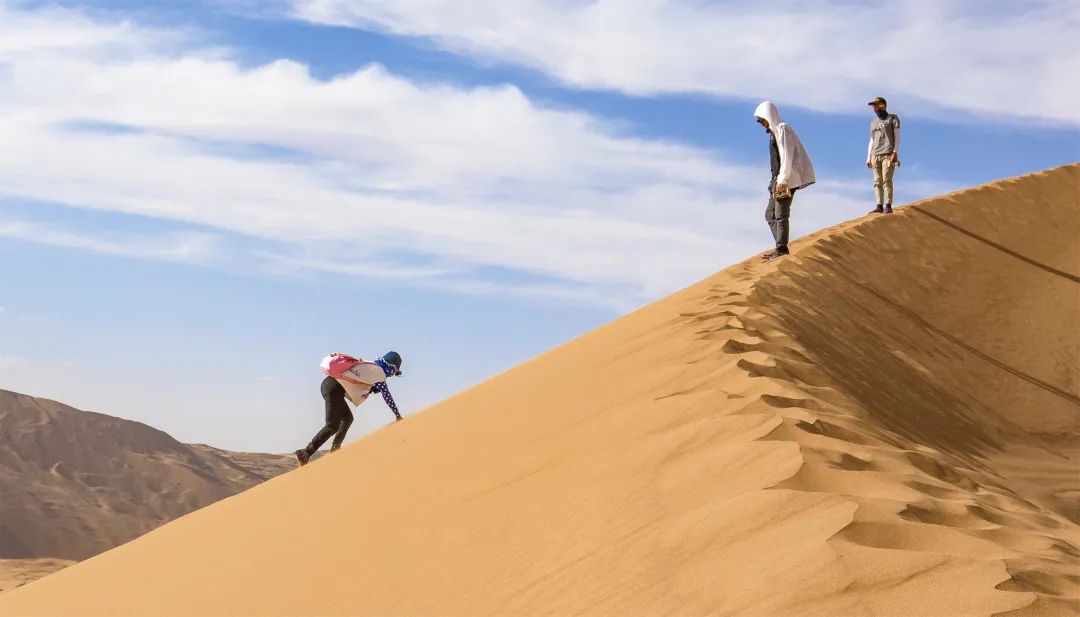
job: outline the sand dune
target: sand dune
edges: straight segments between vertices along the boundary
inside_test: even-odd
[[[124,543],[168,521],[243,490],[294,466],[288,456],[229,452],[202,445],[186,446],[163,432],[140,423],[75,409],[55,402],[0,390],[0,571],[0,591]]]
[[[317,462],[170,523],[128,544],[0,597],[3,615],[793,615],[926,616],[1067,615],[1077,610],[1080,555],[1077,519],[1080,337],[1074,323],[1080,309],[1080,166],[1073,165],[912,204],[894,215],[851,222],[796,243],[793,257],[766,265],[749,260],[554,350]]]

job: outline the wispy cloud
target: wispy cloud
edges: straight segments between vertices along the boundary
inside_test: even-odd
[[[9,221],[0,222],[0,237],[56,246],[80,249],[111,255],[192,263],[207,263],[214,259],[217,253],[215,236],[203,233],[175,233],[152,236],[130,236],[96,237],[85,232],[74,232],[30,221]]]
[[[691,0],[624,0],[617,2],[554,2],[550,0],[476,0],[464,3],[428,0],[294,0],[294,16],[313,22],[353,26],[430,39],[448,50],[489,61],[516,64],[539,70],[573,86],[617,90],[637,95],[661,93],[700,93],[739,98],[767,98],[825,111],[864,110],[865,99],[881,93],[902,98],[909,113],[953,109],[993,116],[1039,118],[1080,124],[1080,114],[1074,102],[1080,97],[1080,81],[1067,76],[1080,74],[1080,49],[1062,42],[1073,40],[1080,29],[1080,4],[1066,0],[989,3],[972,0],[899,0],[738,3]]]

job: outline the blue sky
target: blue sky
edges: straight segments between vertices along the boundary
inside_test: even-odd
[[[860,215],[873,204],[865,158],[870,97],[885,95],[904,123],[897,202],[1080,160],[1080,114],[1075,110],[1080,54],[1055,44],[1080,24],[1074,3],[1033,2],[992,9],[967,1],[866,3],[544,2],[529,0],[440,3],[433,0],[249,2],[0,2],[0,330],[0,386],[152,424],[181,439],[246,450],[287,451],[303,445],[321,422],[317,361],[330,350],[371,356],[395,347],[405,356],[407,376],[391,386],[408,414],[754,253],[771,241],[762,221],[768,172],[766,138],[750,116],[757,101],[770,98],[798,131],[814,161],[820,183],[800,195],[792,217],[796,236]],[[358,412],[353,439],[391,418],[374,400]]]

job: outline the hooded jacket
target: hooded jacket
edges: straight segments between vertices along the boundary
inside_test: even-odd
[[[783,121],[776,106],[769,101],[764,101],[758,105],[754,113],[754,117],[766,119],[769,124],[769,129],[776,141],[779,153],[780,167],[776,180],[777,184],[784,184],[791,190],[802,188],[814,183],[816,179],[812,164],[806,151],[793,128]]]

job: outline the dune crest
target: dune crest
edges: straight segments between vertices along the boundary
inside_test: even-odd
[[[126,545],[0,597],[0,613],[15,615],[833,615],[918,616],[1069,615],[1076,611],[1080,568],[1077,462],[1080,458],[1080,336],[1072,323],[1079,310],[1080,165],[1072,165],[919,202],[890,215],[851,222],[797,242],[792,256],[767,265],[750,260],[609,324],[308,466],[170,523]]]

